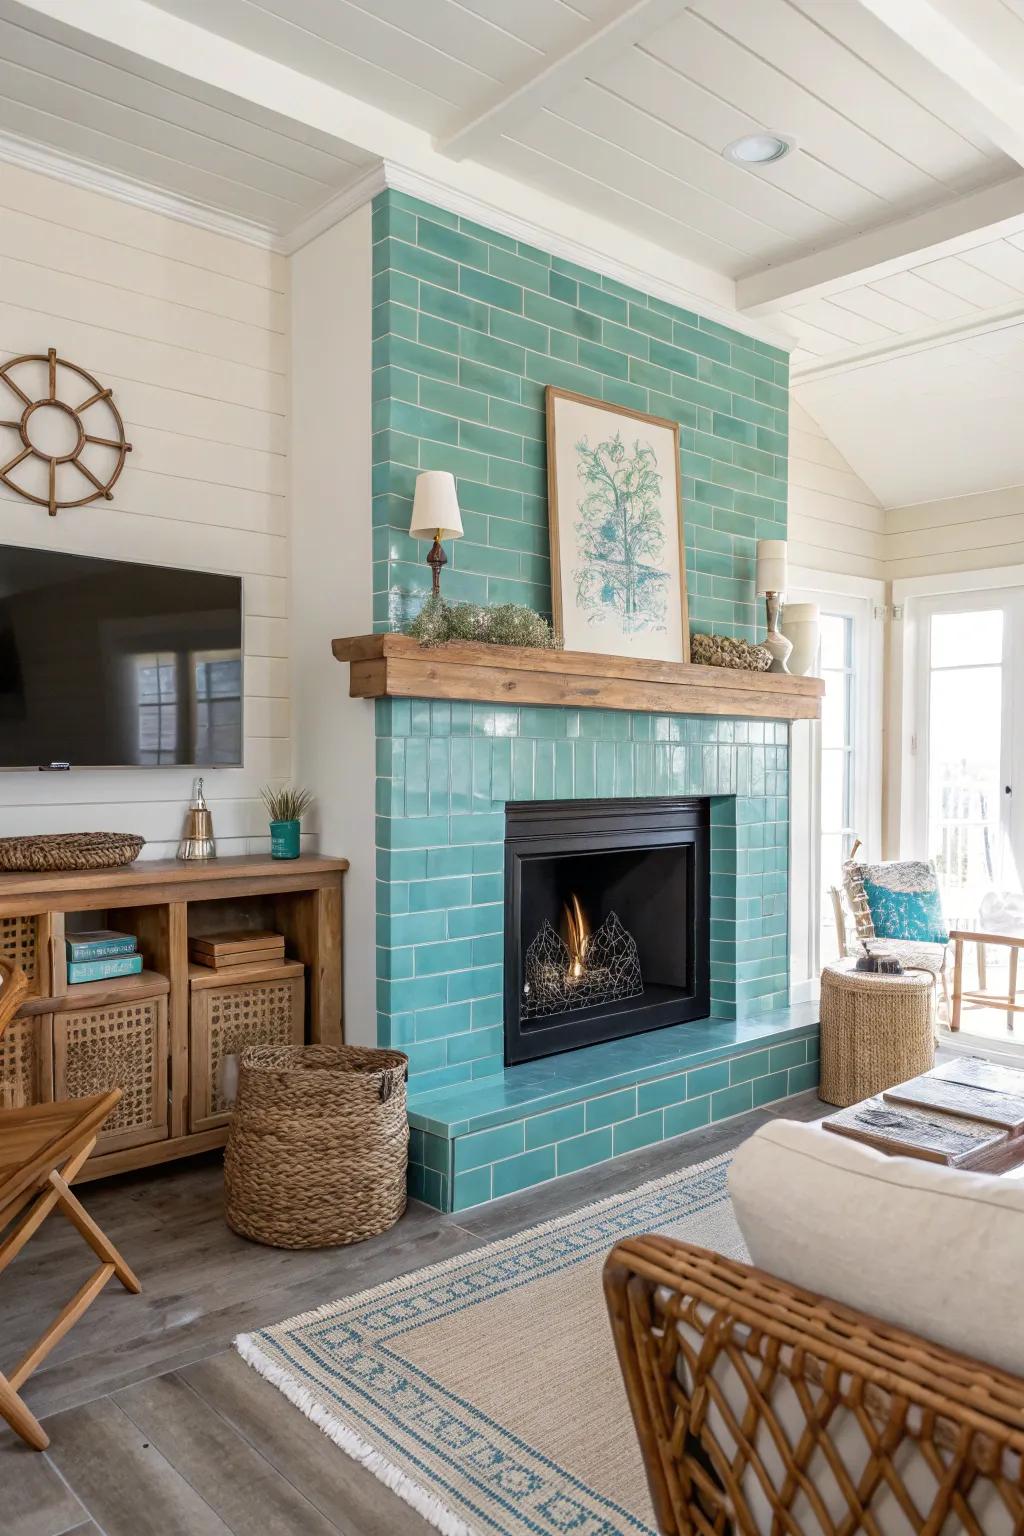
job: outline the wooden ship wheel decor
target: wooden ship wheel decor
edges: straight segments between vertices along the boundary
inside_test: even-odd
[[[51,517],[60,509],[84,506],[101,498],[110,500],[132,445],[126,441],[124,423],[110,391],[83,368],[61,357],[51,347],[46,354],[24,354],[0,366],[0,426],[19,434],[15,452],[7,458],[8,447],[0,439],[0,481],[23,498],[47,508]],[[5,390],[20,402],[20,417],[3,419]],[[90,488],[82,495],[83,480]]]

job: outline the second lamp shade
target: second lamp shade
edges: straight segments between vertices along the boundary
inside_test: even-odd
[[[756,567],[756,595],[764,595],[770,592],[785,593],[787,581],[787,545],[785,540],[759,540],[757,544]]]
[[[414,537],[432,539],[438,534],[441,540],[462,537],[463,530],[454,477],[451,473],[442,471],[426,471],[419,474],[416,480],[410,532]]]

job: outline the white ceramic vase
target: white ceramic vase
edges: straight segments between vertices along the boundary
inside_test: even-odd
[[[784,606],[781,623],[782,634],[792,643],[792,650],[788,659],[788,668],[791,674],[801,676],[809,675],[815,664],[818,650],[820,613],[818,605],[811,603],[793,603]]]

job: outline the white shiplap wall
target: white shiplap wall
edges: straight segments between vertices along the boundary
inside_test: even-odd
[[[886,512],[886,575],[894,580],[912,577],[1000,567],[1024,565],[1024,486],[1018,485],[969,495],[893,508]]]
[[[133,447],[112,501],[60,512],[54,519],[0,485],[0,542],[243,575],[245,599],[245,767],[207,772],[207,792],[221,852],[243,852],[265,847],[266,817],[256,791],[263,781],[286,778],[290,771],[288,604],[286,275],[284,259],[257,248],[19,168],[0,164],[0,361],[53,346],[112,387]],[[186,769],[81,770],[66,774],[0,772],[0,834],[101,829],[137,831],[148,839],[145,856],[167,856],[176,850],[193,776]]]
[[[855,473],[809,413],[791,395],[790,406],[789,519],[788,524],[789,560],[795,567],[874,578],[883,577],[885,515],[876,497]]]

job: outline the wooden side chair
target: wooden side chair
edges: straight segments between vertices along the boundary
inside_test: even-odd
[[[8,1375],[0,1369],[0,1415],[31,1448],[44,1450],[50,1438],[19,1395],[24,1383],[115,1275],[129,1292],[138,1294],[141,1284],[118,1251],[78,1201],[70,1187],[95,1146],[97,1134],[121,1096],[120,1087],[87,1098],[0,1111],[0,1273],[11,1263],[55,1208],[60,1210],[99,1258],[99,1265]],[[13,1016],[27,988],[23,974],[6,961],[0,960],[0,1035]]]

